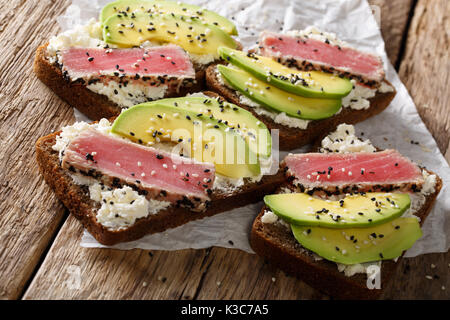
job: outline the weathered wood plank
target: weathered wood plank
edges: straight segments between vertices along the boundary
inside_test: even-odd
[[[403,259],[397,269],[386,289],[382,297],[384,299],[431,299],[435,300],[440,299],[450,299],[450,252],[446,253],[439,253],[422,255],[414,258]],[[429,276],[433,279],[428,279]]]
[[[34,51],[49,35],[56,32],[54,17],[64,11],[66,3],[46,0],[45,1],[2,1],[0,15],[0,71],[0,150],[0,213],[0,299],[18,298],[64,217],[64,209],[40,178],[34,157],[34,144],[37,139],[64,124],[73,121],[72,111],[34,77],[32,70]]]
[[[450,115],[448,106],[450,102],[448,91],[448,86],[450,82],[450,45],[449,41],[450,33],[450,2],[445,0],[430,1],[422,0],[417,3],[408,36],[403,60],[400,66],[399,75],[412,97],[423,120],[435,138],[441,151],[445,153],[449,145],[450,135]]]
[[[164,251],[155,251],[150,253],[143,250],[132,250],[128,251],[97,249],[87,249],[79,246],[83,229],[77,220],[71,216],[66,222],[60,231],[48,255],[24,295],[23,299],[192,299],[195,295],[203,274],[207,267],[209,250],[182,250],[174,252]]]
[[[387,55],[394,66],[398,63],[400,51],[402,44],[403,36],[407,27],[408,17],[414,0],[399,0],[395,1],[375,0],[369,0],[369,3],[372,7],[376,18],[379,11],[379,21],[381,24],[381,30],[386,46]]]
[[[287,275],[283,272],[266,263],[260,257],[237,250],[228,250],[221,248],[213,248],[210,255],[211,263],[208,269],[198,295],[196,299],[287,299],[291,300],[298,299],[327,299],[327,297],[303,282]]]

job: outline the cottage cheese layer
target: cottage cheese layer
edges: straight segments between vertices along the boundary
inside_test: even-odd
[[[108,46],[112,48],[116,46],[107,44],[103,41],[101,23],[92,18],[86,25],[78,25],[71,29],[70,29],[50,38],[47,48],[47,57],[51,63],[57,62],[59,58],[58,56],[58,52],[72,47],[95,48],[103,48]]]
[[[349,47],[348,43],[345,42],[339,39],[335,33],[333,33],[322,31],[313,26],[310,26],[302,30],[292,30],[287,32],[288,36],[299,37],[305,37],[323,42],[327,41],[331,44],[336,46],[340,46],[341,48],[345,47]]]
[[[167,93],[168,87],[167,85],[152,86],[139,83],[129,83],[125,86],[122,84],[115,81],[109,81],[106,83],[98,82],[87,85],[88,89],[96,93],[104,95],[110,100],[122,107],[131,107],[137,104],[164,98],[165,94]]]

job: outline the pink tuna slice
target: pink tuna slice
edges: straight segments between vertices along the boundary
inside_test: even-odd
[[[156,197],[164,190],[162,200],[173,201],[185,198],[198,198],[204,201],[209,199],[207,194],[214,182],[215,172],[213,164],[198,162],[192,159],[181,157],[149,147],[142,146],[124,139],[101,133],[93,129],[89,129],[82,132],[79,136],[72,140],[65,150],[63,160],[63,167],[73,171],[73,167],[84,171],[95,170],[95,174],[100,173],[111,180],[116,177],[123,182],[137,186],[140,190],[147,190],[150,197]]]
[[[357,77],[362,82],[372,81],[378,83],[384,79],[384,73],[382,59],[378,56],[373,54],[360,51],[346,46],[342,47],[315,39],[279,34],[268,32],[263,32],[260,37],[259,46],[260,53],[263,55],[278,58],[287,62],[292,59],[296,60],[298,66],[305,66],[303,62],[310,63],[319,71],[322,67],[330,71],[336,71],[347,76],[346,72]]]
[[[71,78],[89,78],[101,75],[109,75],[113,77],[114,73],[133,77],[137,74],[142,77],[145,76],[163,76],[185,78],[195,78],[195,71],[187,53],[180,47],[173,45],[166,45],[144,49],[140,48],[122,49],[82,48],[71,48],[61,52],[61,57],[63,64],[63,70],[67,71]]]
[[[329,190],[335,190],[336,187],[357,186],[359,191],[370,190],[372,187],[377,185],[389,188],[389,186],[400,186],[400,188],[411,188],[417,191],[424,181],[420,168],[395,150],[386,150],[379,152],[363,152],[343,154],[329,153],[312,153],[288,155],[283,162],[288,168],[288,174],[295,177],[295,182],[301,184],[308,189],[318,188],[318,187]]]

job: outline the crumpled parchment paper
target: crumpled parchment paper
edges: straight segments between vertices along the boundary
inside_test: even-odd
[[[254,46],[260,32],[264,30],[283,31],[305,28],[312,25],[324,31],[336,33],[339,38],[360,49],[376,53],[382,57],[387,71],[387,79],[397,88],[397,95],[387,110],[376,116],[356,125],[358,133],[364,132],[364,138],[368,138],[377,146],[384,148],[395,148],[414,161],[436,172],[443,180],[444,186],[430,215],[423,226],[423,236],[404,256],[411,257],[426,253],[447,251],[450,245],[450,199],[448,187],[450,180],[450,170],[448,164],[440,152],[433,138],[422,121],[411,98],[388,59],[384,49],[384,43],[380,31],[369,6],[365,0],[348,0],[344,1],[328,0],[305,1],[281,0],[185,0],[190,3],[202,5],[231,19],[236,23],[240,35],[238,39],[246,49]],[[149,235],[136,241],[116,245],[112,248],[125,249],[138,248],[160,250],[175,250],[189,248],[203,248],[214,246],[236,248],[253,253],[248,241],[249,232],[252,223],[262,206],[261,202],[186,224],[159,234]],[[98,17],[100,8],[109,1],[101,0],[73,0],[66,13],[57,19],[62,30],[84,23],[93,17]],[[85,247],[103,247],[86,231],[80,244]],[[79,112],[75,111],[78,120],[85,119]],[[411,144],[410,140],[419,141],[419,145]],[[281,159],[286,153],[280,153]]]

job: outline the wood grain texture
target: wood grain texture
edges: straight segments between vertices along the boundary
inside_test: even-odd
[[[0,298],[18,298],[23,291],[25,299],[175,299],[240,299],[326,299],[327,297],[303,283],[264,263],[259,257],[236,250],[216,248],[201,250],[185,250],[172,252],[154,251],[152,256],[145,250],[125,251],[81,248],[79,244],[82,233],[82,226],[71,216],[66,220],[52,243],[52,236],[64,220],[64,210],[39,176],[34,158],[34,143],[36,139],[74,120],[71,109],[37,80],[31,72],[34,49],[58,31],[54,18],[64,11],[70,1],[43,0],[13,1],[0,0],[0,40],[7,45],[0,47],[0,134],[1,140],[0,169],[0,213]],[[402,261],[394,281],[386,291],[385,298],[449,298],[449,254],[426,255]],[[370,0],[381,7],[381,26],[389,57],[396,64],[409,10],[412,0],[387,1],[383,0]],[[416,40],[409,37],[405,55],[416,59],[414,64],[421,64],[426,56],[420,55],[421,47],[415,41],[421,41],[428,32],[427,25],[433,20],[423,1],[419,1],[416,11],[420,14],[420,21],[413,20],[412,26],[419,25]],[[402,73],[403,81],[416,91],[410,92],[417,101],[427,98],[426,86],[416,84],[420,74],[419,66],[412,64]],[[434,104],[430,113],[429,127],[436,138],[443,123],[445,107],[442,97],[438,104]],[[80,270],[80,288],[72,288],[71,277]],[[437,69],[440,74],[429,79],[445,79],[445,71]],[[425,275],[437,275],[440,279],[428,280]],[[34,277],[33,272],[41,259],[42,263]],[[43,256],[45,249],[52,244],[50,250]],[[440,23],[448,23],[447,15]],[[446,138],[448,142],[449,133],[445,130]],[[433,111],[440,115],[433,118]],[[432,262],[437,268],[431,269]],[[442,284],[448,289],[441,290]],[[437,17],[442,17],[443,9]]]
[[[60,231],[52,246],[51,250],[31,283],[23,298],[28,299],[183,299],[192,299],[195,295],[203,274],[206,269],[209,253],[209,249],[199,250],[159,251],[131,250],[127,251],[102,249],[89,249],[78,246],[84,229],[74,217],[70,216]],[[78,283],[77,276],[77,272],[80,277]]]
[[[407,27],[408,17],[414,0],[398,0],[394,1],[378,0],[369,0],[368,2],[372,7],[375,17],[379,19],[379,24],[381,24],[381,30],[386,46],[386,52],[392,64],[396,66],[399,60],[399,56],[401,49],[403,37]]]
[[[404,57],[400,66],[399,75],[412,97],[423,120],[435,138],[441,151],[445,154],[449,144],[450,135],[449,131],[450,127],[450,96],[448,91],[450,79],[450,2],[446,0],[420,0],[417,4],[408,34]]]
[[[36,162],[34,160],[34,144],[37,138],[62,125],[73,121],[72,111],[33,76],[31,63],[36,47],[57,30],[53,18],[62,13],[67,5],[61,2],[37,1],[2,1],[0,15],[0,71],[0,182],[0,295],[0,299],[9,299],[18,298],[64,217],[64,209],[39,176]]]

